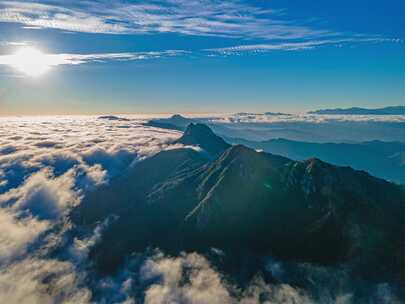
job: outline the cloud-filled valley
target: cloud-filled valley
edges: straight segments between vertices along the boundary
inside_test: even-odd
[[[340,303],[383,303],[401,303],[401,294],[396,285],[392,285],[388,282],[371,283],[349,277],[344,265],[339,267],[317,266],[305,263],[291,263],[280,261],[271,257],[246,259],[246,269],[239,269],[231,276],[222,262],[227,259],[227,253],[218,248],[213,248],[206,254],[187,252],[173,255],[152,247],[145,252],[134,252],[116,273],[107,276],[99,275],[94,269],[92,260],[88,258],[90,250],[104,237],[104,231],[118,219],[113,214],[90,230],[77,228],[69,219],[69,212],[76,206],[80,205],[86,195],[115,178],[139,162],[161,151],[179,148],[184,145],[172,142],[181,136],[182,132],[145,126],[145,120],[134,116],[118,119],[108,116],[101,119],[96,117],[55,116],[51,117],[1,117],[0,130],[0,243],[0,297],[10,303],[195,303],[253,303]],[[235,116],[203,118],[211,123],[230,124],[241,127],[235,120]],[[251,267],[250,263],[260,270],[253,276],[244,277]],[[187,146],[187,148],[200,151],[199,147]],[[404,118],[397,117],[391,119],[400,120]]]

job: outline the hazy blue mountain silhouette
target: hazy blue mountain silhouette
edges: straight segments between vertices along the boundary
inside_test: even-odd
[[[148,121],[145,125],[159,128],[177,130],[184,131],[187,127],[189,124],[197,122],[197,120],[184,117],[178,114],[175,114],[168,118],[154,119]]]
[[[391,106],[387,107],[372,109],[355,107],[349,108],[324,109],[313,111],[307,112],[312,114],[316,114],[339,115],[405,115],[405,106]]]

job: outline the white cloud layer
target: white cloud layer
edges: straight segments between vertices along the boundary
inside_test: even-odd
[[[168,258],[161,255],[147,261],[141,270],[141,278],[144,280],[149,280],[157,277],[160,278],[159,283],[153,284],[147,289],[145,297],[145,304],[172,303],[178,303],[182,302],[186,303],[207,304],[223,304],[232,303],[232,298],[230,294],[218,273],[212,269],[208,261],[203,257],[197,254],[190,254],[175,258]],[[182,283],[185,270],[189,270],[188,278],[190,282]]]
[[[219,115],[211,120],[213,122],[236,123],[301,123],[320,123],[343,122],[368,122],[372,123],[385,122],[400,123],[405,122],[405,115],[333,115],[309,114],[305,113],[297,114],[275,113],[268,113],[270,114],[260,113],[240,113],[225,115]]]
[[[17,257],[26,252],[27,246],[49,227],[47,222],[39,221],[32,217],[18,219],[13,212],[5,208],[0,211],[0,221],[2,229],[0,231],[0,262],[4,262]]]
[[[213,117],[208,120],[212,125],[213,129],[220,135],[230,138],[240,138],[258,141],[281,138],[299,141],[314,142],[363,142],[376,140],[387,141],[398,141],[403,142],[405,137],[405,115],[320,115],[303,113],[299,114],[294,114],[272,113],[244,113],[221,115]]]
[[[3,176],[3,188],[9,189],[22,185],[22,181],[32,174],[46,168],[51,168],[57,178],[64,174],[69,174],[78,181],[89,186],[92,179],[95,184],[103,179],[103,170],[107,170],[109,176],[116,174],[137,160],[170,147],[170,142],[180,136],[180,132],[159,129],[148,127],[144,127],[140,119],[122,120],[99,119],[95,117],[65,117],[28,117],[22,118],[4,117],[0,119],[0,177]],[[26,184],[31,181],[27,179]],[[40,184],[44,184],[42,180]]]
[[[90,303],[91,293],[88,289],[77,287],[79,278],[76,275],[74,267],[71,263],[48,259],[28,258],[8,266],[10,267],[0,269],[0,299],[6,299],[9,304],[40,304],[63,303],[79,303],[83,304]]]

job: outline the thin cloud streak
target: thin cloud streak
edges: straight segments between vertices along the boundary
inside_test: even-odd
[[[381,43],[385,42],[396,43],[402,43],[402,40],[395,39],[375,38],[349,38],[345,39],[330,39],[294,42],[281,42],[239,45],[227,47],[205,49],[200,51],[172,50],[141,52],[102,53],[86,54],[63,53],[57,54],[42,54],[48,66],[71,65],[77,65],[95,62],[100,63],[114,61],[131,61],[183,56],[187,55],[214,56],[218,54],[225,55],[232,55],[244,53],[261,53],[275,51],[293,51],[308,50],[325,46],[340,46],[352,43]],[[14,54],[10,55],[0,55],[0,65],[8,65],[13,66],[18,56]],[[11,42],[13,46],[21,45],[22,46],[27,46],[26,43]]]
[[[22,42],[10,41],[0,41],[0,46],[26,46],[27,44],[26,42]]]
[[[187,53],[186,51],[178,50],[169,50],[165,51],[137,52],[111,53],[81,54],[71,54],[67,53],[55,54],[43,54],[44,60],[48,66],[71,65],[77,65],[94,62],[123,61],[131,61],[140,60],[155,59],[165,57],[171,57],[176,56],[183,55]],[[18,56],[19,55],[0,55],[0,65],[8,65],[13,66]]]
[[[259,53],[263,52],[280,51],[292,51],[307,50],[330,45],[337,46],[341,46],[346,45],[352,43],[381,43],[385,42],[396,43],[402,43],[402,41],[398,39],[372,38],[364,38],[358,37],[360,38],[332,39],[318,40],[314,40],[295,42],[277,42],[271,43],[253,44],[239,45],[227,47],[206,49],[205,51],[209,52],[220,53],[225,55],[230,54],[235,54],[249,52],[255,52]]]

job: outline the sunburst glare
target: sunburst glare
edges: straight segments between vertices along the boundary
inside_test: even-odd
[[[33,47],[27,46],[18,50],[15,54],[10,56],[11,61],[10,64],[12,66],[16,69],[28,76],[34,77],[38,77],[44,74],[50,70],[52,65],[50,56]]]

